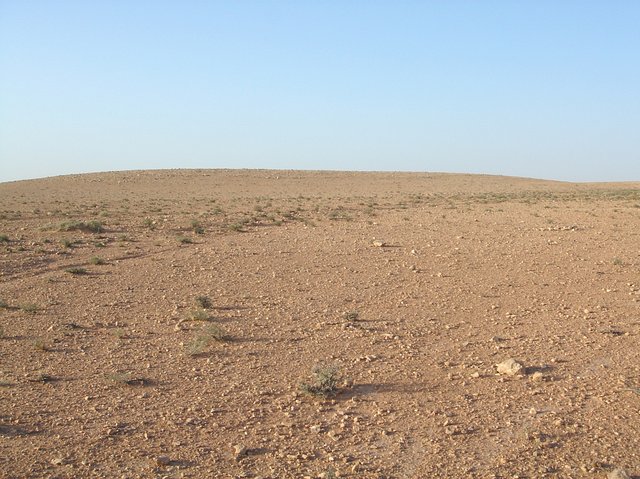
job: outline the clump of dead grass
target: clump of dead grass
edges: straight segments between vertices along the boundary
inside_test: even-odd
[[[209,324],[199,331],[197,333],[191,342],[187,346],[187,353],[191,356],[197,356],[206,352],[213,342],[226,342],[230,340],[228,333],[223,328],[216,324]]]

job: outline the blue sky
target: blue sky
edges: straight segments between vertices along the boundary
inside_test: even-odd
[[[580,181],[640,180],[640,2],[635,1],[272,1],[61,1],[0,0],[0,181],[91,171],[158,168],[268,168],[432,171],[485,173]]]

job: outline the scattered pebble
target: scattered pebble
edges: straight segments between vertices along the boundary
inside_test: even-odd
[[[374,240],[372,243],[373,246],[378,247],[383,247],[385,246],[385,242],[381,240]]]
[[[171,460],[169,456],[165,455],[161,455],[156,458],[156,464],[159,466],[166,466],[170,464],[171,462]]]

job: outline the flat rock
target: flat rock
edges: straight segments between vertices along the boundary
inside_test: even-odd
[[[608,473],[607,478],[610,479],[631,479],[631,475],[630,477],[625,470],[621,468],[617,468],[612,471],[612,472]]]
[[[523,365],[511,358],[510,358],[500,363],[496,364],[497,372],[500,374],[512,376],[524,373],[524,369]]]

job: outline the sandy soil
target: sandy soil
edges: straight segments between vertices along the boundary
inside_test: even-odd
[[[616,467],[640,477],[640,184],[574,184],[492,176],[391,173],[349,173],[219,170],[177,170],[80,175],[0,184],[0,477],[245,478],[604,478]],[[317,367],[338,376],[325,378],[326,396],[317,391],[313,371]],[[498,373],[495,365],[511,358],[523,366],[516,374]]]

